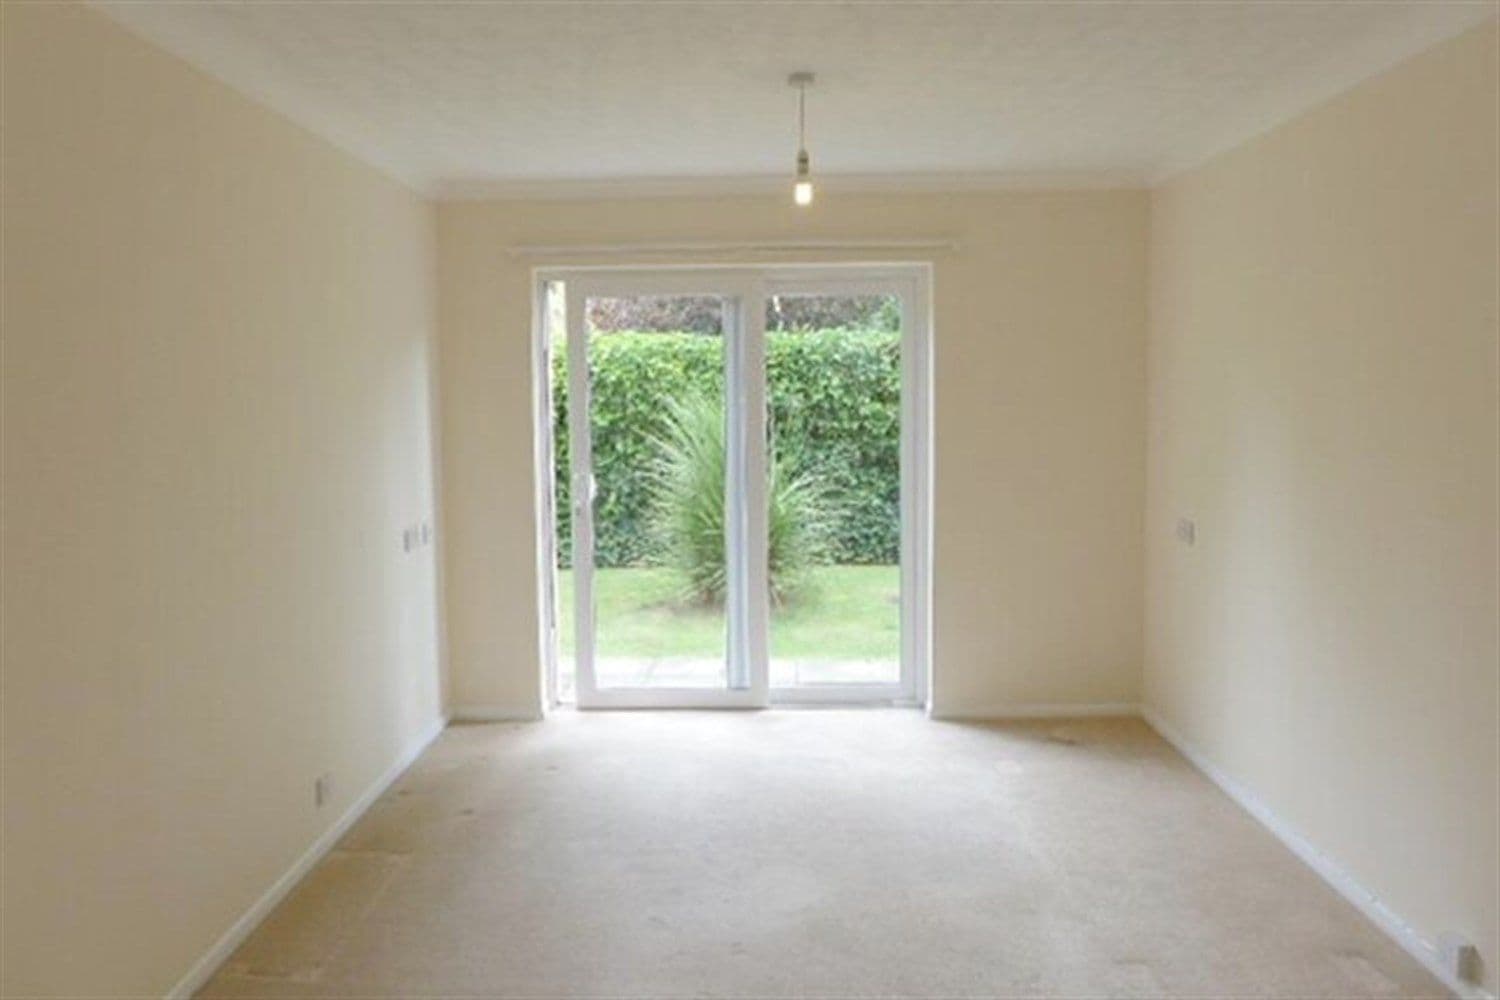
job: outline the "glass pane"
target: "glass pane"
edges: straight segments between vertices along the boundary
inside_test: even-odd
[[[592,298],[587,301],[595,530],[595,668],[599,688],[726,687],[725,515],[726,453],[724,303],[719,297],[661,297]]]
[[[892,296],[773,296],[767,301],[766,334],[769,453],[768,459],[769,555],[771,594],[770,681],[772,687],[853,684],[897,684],[900,679],[900,338],[900,300]]]

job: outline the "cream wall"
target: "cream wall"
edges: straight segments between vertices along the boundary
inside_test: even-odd
[[[3,994],[162,995],[362,792],[441,720],[433,547],[402,555],[399,528],[434,511],[432,393],[435,313],[432,210],[410,192],[123,31],[97,13],[73,6],[4,3],[4,781]],[[311,783],[322,771],[334,774],[335,801],[316,811]]]
[[[1140,191],[939,195],[830,194],[806,212],[792,207],[787,196],[600,201],[458,202],[439,206],[444,451],[449,639],[455,711],[534,715],[540,703],[533,497],[530,302],[531,267],[544,261],[511,255],[509,246],[684,240],[954,238],[961,249],[935,256],[935,704],[939,713],[985,713],[1023,704],[1136,702],[1141,658],[1146,194]]]
[[[1496,988],[1497,631],[1496,46],[1491,23],[1156,191],[840,194],[799,212],[783,196],[425,204],[413,194],[116,27],[77,7],[4,4],[4,972],[0,993],[163,993],[358,795],[440,723],[443,703],[435,548],[401,553],[400,528],[435,513],[433,386],[440,338],[451,703],[474,713],[534,715],[540,706],[532,462],[531,266],[511,244],[951,237],[960,249],[935,255],[935,710],[980,715],[1032,705],[1132,703],[1144,694],[1154,713],[1429,936],[1455,929],[1480,943]],[[314,810],[311,782],[332,771],[336,801]],[[1197,519],[1196,547],[1172,539],[1177,516]]]
[[[1152,198],[1147,700],[1160,718],[1430,940],[1443,930],[1464,933],[1484,952],[1486,988],[1495,992],[1500,961],[1497,785],[1500,590],[1497,586],[1497,377],[1496,26],[1492,21],[1165,185]],[[1196,547],[1173,540],[1179,516],[1197,519]]]

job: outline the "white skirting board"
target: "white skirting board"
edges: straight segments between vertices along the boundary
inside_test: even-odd
[[[218,969],[287,895],[336,844],[370,807],[406,770],[446,728],[449,719],[441,716],[379,777],[355,800],[333,825],[326,830],[311,845],[219,939],[192,967],[167,994],[168,1000],[187,1000],[211,978]]]
[[[930,714],[935,719],[951,721],[985,721],[1111,717],[1139,717],[1142,709],[1136,703],[1021,703],[974,708],[935,708]]]
[[[455,707],[450,714],[451,721],[458,723],[527,722],[539,721],[542,717],[540,710],[520,710],[499,706],[473,705]]]
[[[1378,927],[1463,1000],[1496,1000],[1494,995],[1474,984],[1457,980],[1444,969],[1437,950],[1403,918],[1357,881],[1335,861],[1286,823],[1255,795],[1221,770],[1148,706],[1141,714],[1150,726],[1227,795],[1265,827],[1286,847]]]

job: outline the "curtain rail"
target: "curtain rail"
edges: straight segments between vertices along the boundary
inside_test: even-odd
[[[620,256],[677,253],[690,254],[854,251],[953,252],[959,248],[958,242],[947,239],[893,239],[889,240],[807,240],[719,242],[660,242],[570,245],[546,245],[524,244],[510,246],[507,251],[515,256],[575,257],[580,256]]]

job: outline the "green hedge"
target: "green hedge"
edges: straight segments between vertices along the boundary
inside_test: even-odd
[[[883,331],[833,330],[804,333],[767,334],[768,390],[775,444],[797,469],[815,469],[829,481],[840,521],[830,551],[835,564],[899,562],[899,334]],[[663,400],[700,392],[723,394],[722,339],[698,334],[620,332],[592,336],[593,454],[598,490],[595,503],[597,564],[603,566],[647,565],[658,561],[649,526],[652,499],[647,471],[664,424]],[[570,550],[566,351],[553,352],[554,423],[559,550],[566,565]]]

